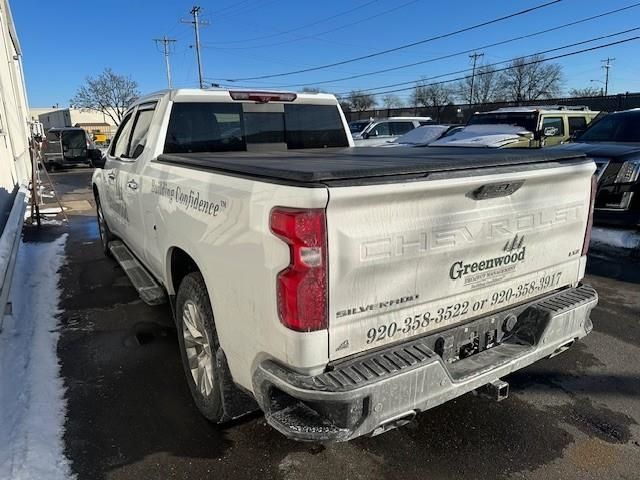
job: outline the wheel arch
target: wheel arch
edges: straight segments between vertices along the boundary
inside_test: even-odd
[[[183,278],[190,273],[195,272],[200,272],[204,277],[204,272],[198,265],[191,254],[188,253],[187,250],[177,246],[173,246],[168,249],[165,262],[166,268],[166,279],[167,277],[166,287],[170,295],[176,295],[180,284]]]

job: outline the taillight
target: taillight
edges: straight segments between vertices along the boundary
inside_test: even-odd
[[[591,179],[591,191],[590,200],[589,211],[582,252],[582,256],[586,255],[588,251],[591,237],[593,221],[594,207],[595,199],[597,191],[597,178],[594,174]]]
[[[290,253],[289,265],[277,275],[277,301],[280,320],[285,326],[293,330],[306,332],[319,330],[327,328],[327,264],[326,218],[324,209],[301,209],[277,207],[271,211],[270,228],[275,235],[289,245]]]
[[[297,94],[288,92],[275,92],[253,91],[230,91],[229,94],[233,100],[245,100],[254,101],[258,103],[267,103],[271,101],[291,102],[297,99]]]

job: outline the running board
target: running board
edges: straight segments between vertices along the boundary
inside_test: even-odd
[[[164,290],[131,252],[122,241],[117,240],[109,242],[109,250],[126,274],[137,291],[141,299],[148,305],[158,305],[166,302],[166,296]]]

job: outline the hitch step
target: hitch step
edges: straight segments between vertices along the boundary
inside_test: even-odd
[[[109,250],[126,274],[137,291],[141,299],[148,305],[158,305],[166,302],[166,296],[164,290],[131,252],[125,244],[118,240],[109,242]]]
[[[509,384],[503,380],[497,379],[479,388],[475,392],[480,396],[491,399],[497,401],[501,401],[508,398],[509,392]]]

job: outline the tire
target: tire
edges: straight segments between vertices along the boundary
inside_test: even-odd
[[[176,299],[176,320],[179,345],[185,374],[190,391],[197,407],[205,418],[212,422],[219,423],[223,416],[223,406],[220,377],[220,373],[217,367],[216,355],[219,345],[210,301],[202,275],[198,272],[193,272],[184,277],[179,287]]]
[[[96,202],[96,209],[97,219],[101,244],[104,255],[110,258],[112,257],[111,253],[108,246],[108,243],[115,239],[109,228],[103,213],[99,196],[96,194],[95,200]]]

